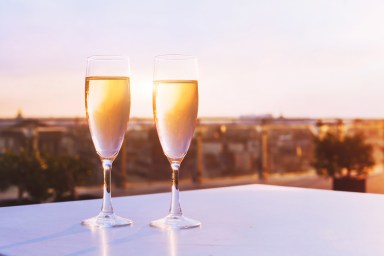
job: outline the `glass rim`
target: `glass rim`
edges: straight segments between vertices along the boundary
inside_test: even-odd
[[[193,55],[179,54],[164,54],[160,55],[156,55],[155,58],[157,60],[176,60],[174,61],[181,60],[188,60],[197,59],[197,57]]]
[[[87,61],[99,60],[102,61],[121,60],[129,60],[129,57],[125,55],[93,55],[88,57],[87,56]]]

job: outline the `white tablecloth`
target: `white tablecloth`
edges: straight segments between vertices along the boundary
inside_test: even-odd
[[[133,226],[102,230],[91,230],[80,225],[81,220],[98,214],[102,200],[93,200],[0,208],[0,255],[7,255],[136,255],[169,255],[173,256],[186,255],[303,255],[307,256],[322,255],[384,255],[384,195],[353,193],[259,185],[242,186],[181,192],[181,201],[183,210],[186,216],[200,220],[204,225],[200,228],[177,231],[165,231],[149,227],[149,221],[163,216],[168,212],[170,193],[113,198],[114,211],[119,215],[131,218],[134,222]]]

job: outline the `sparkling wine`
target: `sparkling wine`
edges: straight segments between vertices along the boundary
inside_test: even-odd
[[[114,159],[120,150],[128,124],[130,112],[130,81],[128,77],[102,76],[96,76],[92,77],[86,77],[85,95],[86,109],[86,113],[92,138],[97,152],[102,159]]]
[[[182,160],[188,150],[195,128],[198,110],[198,84],[197,80],[159,80],[154,81],[153,96],[153,107],[156,126],[160,141],[164,152],[170,161],[177,160]]]

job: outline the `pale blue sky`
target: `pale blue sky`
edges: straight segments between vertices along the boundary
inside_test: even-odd
[[[181,53],[198,55],[200,69],[200,116],[228,116],[270,114],[294,117],[373,117],[384,118],[384,1],[364,0],[322,0],[316,1],[282,0],[260,1],[253,0],[239,1],[208,0],[178,1],[174,0],[130,1],[61,0],[51,1],[23,0],[2,0],[0,4],[0,110],[0,117],[14,117],[18,109],[22,109],[25,116],[84,116],[84,85],[85,61],[87,56],[105,54],[122,54],[131,56],[132,77],[132,116],[152,116],[151,88],[154,55],[168,53]]]

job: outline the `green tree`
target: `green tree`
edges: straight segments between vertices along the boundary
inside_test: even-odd
[[[65,194],[69,194],[71,199],[76,199],[76,192],[75,187],[84,183],[85,180],[92,176],[92,165],[87,161],[78,157],[69,155],[60,155],[58,156],[50,156],[46,157],[48,179],[50,187],[54,192],[55,200],[58,201],[62,200]]]
[[[38,154],[24,152],[6,152],[0,156],[0,189],[4,190],[13,185],[18,188],[18,199],[21,203],[24,193],[28,193],[29,197],[36,202],[42,202],[53,196],[55,200],[61,200],[67,192],[72,200],[76,198],[75,185],[81,185],[86,179],[92,175],[92,165],[88,162],[78,157],[66,155],[46,157],[44,161]]]
[[[50,195],[47,188],[48,182],[45,162],[36,154],[23,151],[18,153],[12,152],[6,152],[0,156],[0,167],[1,179],[5,179],[1,183],[1,188],[5,189],[12,185],[16,186],[18,189],[18,199],[21,201],[26,191],[33,200],[42,201],[47,199]]]
[[[317,137],[314,139],[315,149],[315,160],[313,164],[318,174],[323,176],[336,177],[345,176],[350,177],[354,175],[357,176],[366,175],[369,168],[370,168],[374,165],[373,154],[372,156],[373,149],[371,145],[365,142],[365,138],[362,134],[358,134],[351,136],[347,136],[343,139],[338,138],[337,136],[331,133],[327,133],[325,137],[321,139]]]
[[[6,155],[7,153],[0,155],[0,191],[3,191],[9,188],[12,184],[11,179],[11,175],[13,164],[12,157]]]

